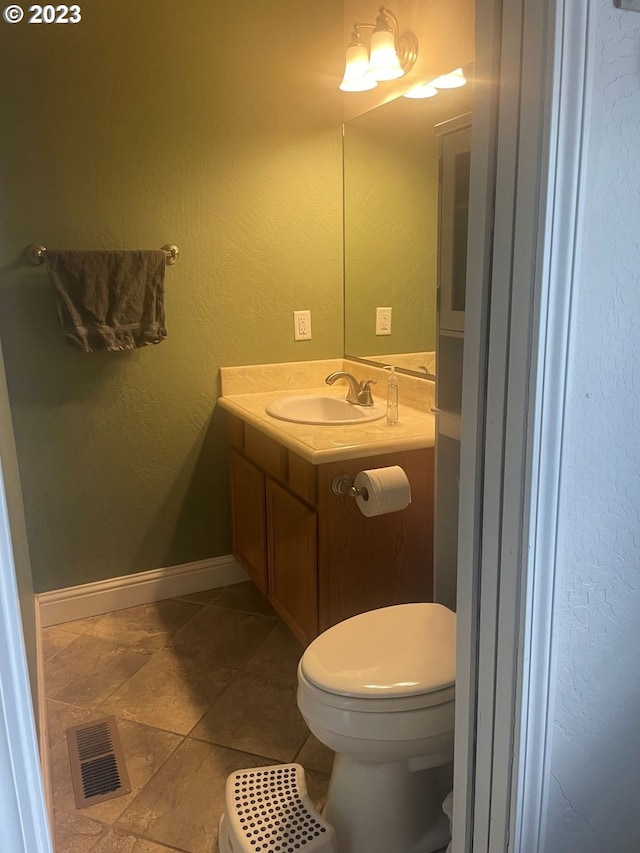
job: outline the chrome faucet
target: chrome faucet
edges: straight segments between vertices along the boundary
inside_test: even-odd
[[[343,378],[349,382],[349,390],[346,399],[349,402],[357,405],[369,407],[374,405],[370,387],[371,384],[375,384],[375,380],[366,380],[359,382],[352,374],[342,371],[337,371],[326,377],[325,382],[329,385],[333,385],[336,380]]]

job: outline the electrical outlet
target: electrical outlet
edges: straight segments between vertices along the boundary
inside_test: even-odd
[[[294,311],[294,340],[310,340],[312,336],[311,333],[311,319],[309,310],[305,310],[301,311]]]
[[[376,335],[390,335],[391,333],[392,307],[376,307]]]

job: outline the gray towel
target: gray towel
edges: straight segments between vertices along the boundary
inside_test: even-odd
[[[56,292],[60,323],[68,342],[88,353],[100,350],[129,350],[163,341],[166,336],[164,301],[165,254],[162,250],[107,251],[47,250],[45,257],[50,280]]]

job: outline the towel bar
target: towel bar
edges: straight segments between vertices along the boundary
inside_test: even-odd
[[[44,263],[47,250],[45,246],[37,244],[31,244],[25,248],[25,254],[32,265],[40,265]],[[180,252],[177,246],[172,244],[166,244],[160,248],[166,255],[166,265],[172,265],[178,260]]]

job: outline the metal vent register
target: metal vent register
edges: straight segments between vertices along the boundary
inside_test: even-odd
[[[111,716],[69,728],[66,732],[69,752],[72,778],[76,807],[82,808],[130,793],[131,787],[120,741],[115,717]]]

